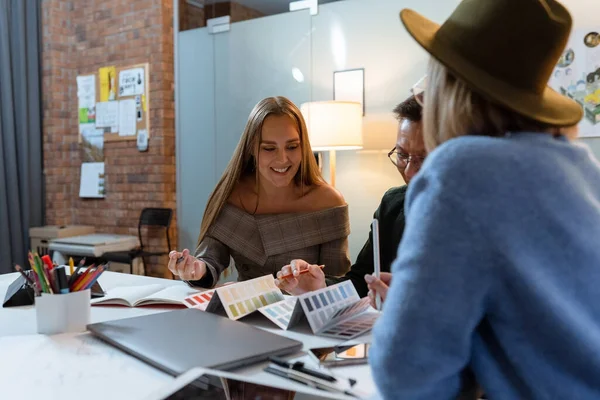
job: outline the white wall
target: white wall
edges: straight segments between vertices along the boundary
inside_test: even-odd
[[[410,95],[410,88],[425,72],[428,56],[408,35],[400,22],[399,13],[402,8],[412,8],[439,23],[450,15],[458,0],[439,1],[399,0],[347,0],[320,6],[318,15],[313,18],[313,52],[312,65],[313,87],[312,100],[329,100],[333,98],[333,71],[357,68],[365,68],[365,96],[366,114],[364,120],[364,151],[337,152],[336,188],[341,191],[349,205],[352,234],[349,239],[351,256],[353,261],[367,238],[372,216],[386,190],[403,184],[402,178],[387,157],[387,151],[393,147],[396,141],[397,123],[391,110]],[[328,167],[323,172],[328,177]]]

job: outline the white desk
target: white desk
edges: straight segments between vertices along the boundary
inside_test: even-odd
[[[0,398],[39,399],[51,399],[64,400],[85,398],[90,399],[142,399],[172,380],[172,377],[98,340],[88,333],[45,336],[36,334],[35,309],[30,307],[0,308],[0,394]],[[313,347],[322,347],[340,344],[338,340],[311,335],[308,329],[285,331],[278,328],[265,318],[257,315],[246,317],[244,321],[271,332],[304,342],[304,351]],[[90,313],[92,323],[163,312],[173,310],[168,308],[130,308],[93,306]],[[142,285],[157,283],[168,285],[184,285],[184,282],[110,272],[106,272],[99,280],[105,290],[116,286]],[[358,380],[357,388],[368,395],[374,394],[375,390],[369,367],[364,365],[332,369],[335,374],[354,378]],[[293,389],[299,389],[304,387],[285,379],[267,373],[262,370],[267,364],[263,363],[235,371],[250,376],[265,383],[277,380]],[[17,277],[17,273],[0,275],[0,300],[4,299],[7,287]],[[293,357],[317,366],[304,352]],[[370,341],[370,336],[363,337],[352,341]],[[171,340],[177,340],[175,331]]]

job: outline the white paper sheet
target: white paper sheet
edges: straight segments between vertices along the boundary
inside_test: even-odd
[[[82,163],[81,170],[81,179],[79,196],[83,198],[101,198],[105,197],[104,180],[104,162],[97,162],[93,163]]]
[[[118,130],[119,136],[136,136],[136,114],[135,99],[127,99],[119,101],[119,126]]]
[[[95,98],[96,94],[95,85],[95,75],[90,75],[88,76],[77,76],[77,93],[79,101],[79,108],[94,108],[95,104]]]
[[[119,122],[119,102],[115,101],[110,101],[108,102],[101,102],[97,103],[96,110],[96,127],[115,127],[115,131],[117,129]]]
[[[119,97],[129,96],[140,95],[144,93],[144,68],[133,68],[135,69],[122,70],[119,74]]]

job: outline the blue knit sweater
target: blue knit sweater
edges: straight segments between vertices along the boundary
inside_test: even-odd
[[[409,187],[406,202],[406,229],[392,268],[393,278],[382,316],[374,328],[374,341],[370,355],[373,375],[381,395],[390,399],[455,399],[461,385],[460,374],[467,367],[473,371],[478,382],[490,399],[600,399],[600,167],[587,148],[547,134],[519,133],[500,138],[470,136],[449,140],[433,152]]]

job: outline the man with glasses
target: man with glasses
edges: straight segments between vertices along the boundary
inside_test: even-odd
[[[407,186],[419,170],[425,158],[425,148],[422,135],[422,106],[418,100],[419,96],[413,95],[395,107],[394,113],[399,122],[396,145],[388,154],[388,156],[403,178],[406,185],[390,189],[385,193],[379,206],[374,215],[379,222],[380,252],[382,279],[374,284],[383,284],[391,278],[387,273],[396,257],[398,248],[404,229],[405,222],[404,207],[404,202]],[[345,276],[338,278],[326,277],[320,267],[316,265],[310,265],[303,260],[294,260],[277,274],[277,283],[280,288],[292,294],[297,295],[348,279],[352,281],[360,297],[367,296],[369,289],[365,280],[370,278],[374,270],[374,264],[372,238],[372,231],[369,236],[354,264]],[[296,276],[285,280],[279,278],[292,273]],[[309,273],[298,275],[299,271],[309,268]]]

